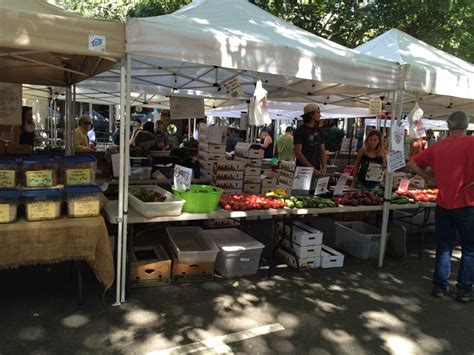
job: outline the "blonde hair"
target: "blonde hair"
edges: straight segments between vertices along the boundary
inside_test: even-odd
[[[79,118],[78,123],[79,127],[87,118],[87,120],[92,121],[91,117],[87,115],[81,115]]]
[[[376,130],[371,130],[367,136],[364,141],[363,152],[365,155],[369,150],[368,140],[373,136],[377,136],[379,142],[376,147],[376,152],[379,157],[385,154],[385,149],[382,143],[382,133]]]

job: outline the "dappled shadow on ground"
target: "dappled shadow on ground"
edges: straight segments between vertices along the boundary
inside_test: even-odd
[[[129,302],[120,307],[111,307],[112,294],[108,294],[103,304],[101,289],[89,274],[86,281],[86,304],[78,307],[74,285],[69,279],[68,267],[43,267],[0,272],[2,287],[0,308],[1,314],[0,353],[143,353],[201,341],[208,338],[275,323],[281,324],[285,330],[229,344],[233,352],[262,353],[277,352],[322,354],[369,353],[469,353],[474,347],[472,336],[472,306],[455,303],[452,299],[439,300],[430,297],[433,250],[428,248],[422,261],[410,256],[405,262],[388,261],[383,269],[374,268],[374,261],[360,261],[348,257],[343,269],[329,269],[298,273],[290,269],[278,269],[270,280],[262,270],[257,276],[236,280],[216,279],[212,281],[170,285],[162,287],[130,290]]]

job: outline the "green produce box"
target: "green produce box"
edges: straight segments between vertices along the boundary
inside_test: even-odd
[[[191,185],[189,191],[176,191],[173,186],[173,193],[186,201],[183,207],[182,211],[192,213],[208,213],[212,212],[216,210],[218,206],[220,198],[223,192],[223,189],[211,186],[205,185]]]

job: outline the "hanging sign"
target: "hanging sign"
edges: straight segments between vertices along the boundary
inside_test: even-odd
[[[410,179],[402,179],[400,182],[400,183],[399,187],[397,191],[403,193],[407,191],[409,187],[410,183]]]
[[[22,97],[22,88],[21,84],[0,83],[0,122],[2,125],[15,126],[21,126]]]
[[[314,168],[310,167],[296,167],[296,168],[293,181],[292,189],[295,190],[304,190],[309,191],[313,174]]]
[[[91,51],[100,52],[104,52],[106,49],[106,37],[102,35],[93,34],[89,34],[89,50]]]
[[[370,163],[366,174],[366,180],[369,181],[380,182],[383,176],[383,168],[382,164],[380,164]]]
[[[348,154],[350,149],[353,153],[356,152],[358,141],[357,139],[352,139],[352,143],[350,138],[343,138],[341,145],[340,152]]]
[[[387,169],[389,173],[391,173],[400,169],[406,166],[405,158],[404,153],[403,151],[393,151],[388,154],[387,159]]]
[[[203,98],[172,97],[170,98],[170,112],[171,120],[176,119],[183,119],[198,118],[205,117],[204,102]]]
[[[338,196],[343,194],[343,191],[347,181],[350,175],[349,173],[343,173],[338,180],[333,194],[334,196]]]
[[[174,172],[174,186],[175,190],[180,191],[185,191],[189,190],[191,185],[192,177],[193,170],[189,168],[183,167],[179,165],[175,165]]]
[[[382,110],[382,102],[379,100],[375,99],[371,99],[369,102],[369,114],[377,115],[381,115],[380,114]]]
[[[327,192],[328,191],[327,189],[329,181],[329,177],[322,177],[318,179],[317,182],[314,195],[319,195]]]
[[[393,126],[391,130],[391,146],[393,151],[399,151],[403,152],[404,150],[404,130],[405,130],[403,126]]]
[[[230,96],[233,97],[243,96],[243,90],[237,78],[236,77],[223,81],[219,86],[223,87]]]

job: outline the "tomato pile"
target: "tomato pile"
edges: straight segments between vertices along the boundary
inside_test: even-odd
[[[248,194],[244,193],[234,194],[226,194],[226,193],[221,196],[219,205],[226,210],[242,211],[258,209],[262,210],[285,208],[285,202],[276,200],[261,195],[255,194]]]
[[[382,198],[375,196],[374,192],[366,191],[362,191],[360,192],[355,192],[351,193],[349,192],[339,197],[333,197],[332,200],[337,203],[341,205],[349,206],[370,205],[380,205],[382,202]]]
[[[419,189],[415,190],[408,190],[405,192],[401,192],[397,191],[395,192],[397,195],[406,196],[416,201],[423,202],[435,202],[437,197],[438,191],[438,189]]]

